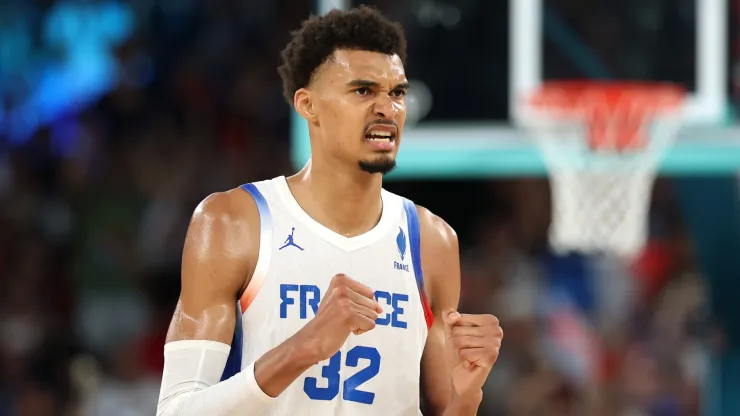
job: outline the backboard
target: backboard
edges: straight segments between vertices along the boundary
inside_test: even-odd
[[[477,0],[437,1],[427,0],[318,0],[318,12],[323,13],[334,8],[346,9],[361,4],[373,4],[391,18],[402,23],[409,41],[409,56],[406,67],[412,87],[408,100],[409,116],[396,170],[388,178],[473,177],[545,175],[546,169],[530,138],[514,127],[519,100],[545,80],[561,78],[670,81],[679,83],[689,88],[690,96],[685,110],[686,122],[675,144],[665,157],[661,169],[663,174],[694,174],[725,173],[740,170],[740,129],[729,124],[728,93],[730,89],[728,32],[729,6],[726,0],[621,0]],[[292,155],[295,166],[301,167],[311,155],[305,122],[294,114]]]
[[[609,0],[511,0],[510,109],[513,118],[519,117],[517,101],[534,90],[546,79],[592,79],[666,81],[681,84],[691,91],[684,110],[685,124],[717,124],[727,118],[728,68],[728,42],[727,29],[729,10],[727,0],[623,0],[616,2]]]

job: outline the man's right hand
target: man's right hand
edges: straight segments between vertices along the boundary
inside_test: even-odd
[[[375,299],[373,290],[343,274],[337,274],[333,278],[320,304],[316,315],[301,331],[301,338],[307,341],[318,362],[328,359],[338,351],[351,333],[359,335],[373,329],[378,315],[382,313],[383,309]]]

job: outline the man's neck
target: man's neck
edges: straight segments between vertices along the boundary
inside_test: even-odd
[[[295,198],[301,207],[314,219],[326,227],[342,235],[349,237],[363,234],[373,228],[379,221],[382,211],[381,191],[382,187],[382,174],[368,174],[358,169],[356,174],[348,174],[339,170],[335,171],[330,169],[317,169],[310,161],[305,167],[295,175],[288,178],[288,184]]]

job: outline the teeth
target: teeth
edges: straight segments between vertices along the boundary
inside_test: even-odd
[[[386,131],[378,131],[372,130],[366,135],[371,136],[390,137],[391,137],[391,133]]]
[[[371,141],[377,141],[390,142],[390,138],[386,137],[385,138],[375,137],[368,137],[367,139]]]

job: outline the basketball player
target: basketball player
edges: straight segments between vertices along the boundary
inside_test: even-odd
[[[428,402],[428,414],[475,415],[482,398],[482,386],[496,360],[503,335],[497,319],[490,315],[467,315],[456,312],[460,288],[458,240],[450,226],[427,210],[382,189],[382,175],[394,167],[406,116],[405,97],[408,87],[404,71],[405,41],[401,28],[370,8],[334,12],[307,20],[284,51],[280,70],[287,99],[308,123],[313,157],[298,174],[251,184],[206,198],[196,209],[186,237],[182,263],[182,291],[168,334],[158,416],[285,415],[419,415],[421,387]]]

